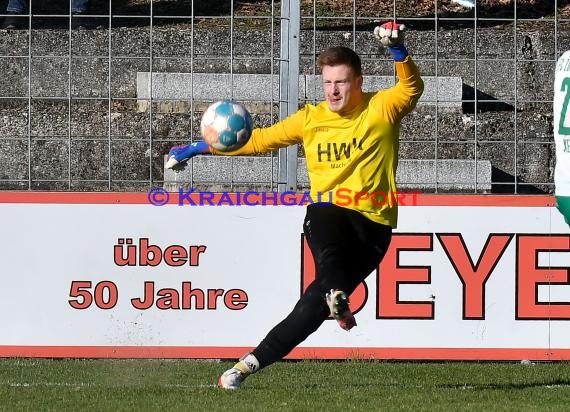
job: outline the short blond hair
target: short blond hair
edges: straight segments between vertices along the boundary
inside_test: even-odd
[[[357,53],[348,47],[340,46],[334,46],[323,51],[318,58],[318,65],[322,71],[323,66],[335,66],[343,64],[347,65],[352,68],[353,72],[358,76],[362,76],[362,71],[361,60]]]

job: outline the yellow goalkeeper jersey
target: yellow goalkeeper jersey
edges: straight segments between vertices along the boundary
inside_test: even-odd
[[[416,65],[409,56],[402,62],[395,62],[398,81],[392,88],[364,94],[364,100],[349,113],[340,114],[330,111],[325,100],[317,105],[308,104],[292,115],[270,127],[254,129],[251,138],[245,146],[228,154],[237,155],[263,153],[300,143],[304,146],[310,183],[311,200],[327,202],[358,211],[372,220],[395,228],[397,224],[398,196],[396,182],[396,172],[398,161],[400,119],[414,108],[423,91],[423,83]]]

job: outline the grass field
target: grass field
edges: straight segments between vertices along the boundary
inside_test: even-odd
[[[0,359],[0,411],[232,411],[377,411],[403,410],[412,411],[564,411],[570,409],[570,363],[539,363],[531,365],[516,363],[471,363],[463,362],[441,363],[343,361],[332,362],[318,361],[284,362],[277,363],[246,380],[240,391],[226,391],[215,387],[217,376],[233,364],[229,362],[179,360],[92,360]]]

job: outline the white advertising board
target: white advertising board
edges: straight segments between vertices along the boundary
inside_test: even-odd
[[[288,313],[314,275],[313,261],[302,237],[303,206],[267,205],[179,206],[175,200],[160,207],[150,205],[146,194],[5,192],[0,194],[2,298],[0,302],[0,356],[109,357],[236,358],[257,345],[269,330]],[[399,225],[385,259],[350,298],[359,325],[347,334],[331,319],[290,354],[288,358],[467,359],[520,359],[551,360],[570,359],[570,231],[549,196],[472,196],[418,195],[413,205],[400,206]]]

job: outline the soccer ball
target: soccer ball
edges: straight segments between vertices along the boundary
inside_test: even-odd
[[[247,109],[241,104],[228,100],[216,102],[209,106],[202,116],[201,125],[201,132],[204,139],[209,145],[215,149],[223,152],[236,150],[246,144],[250,137],[253,129],[251,116]]]

